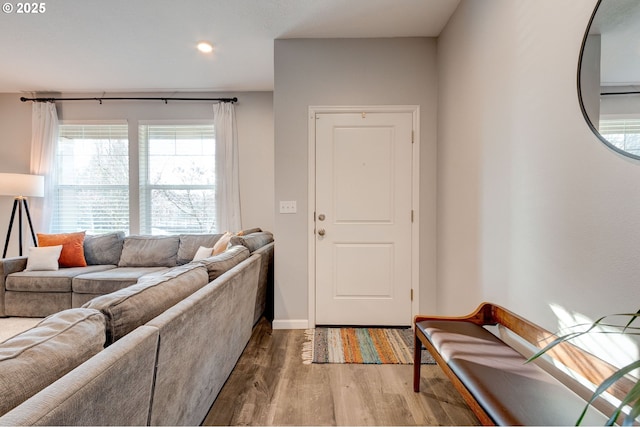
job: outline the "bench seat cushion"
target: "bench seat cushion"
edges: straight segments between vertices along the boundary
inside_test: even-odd
[[[115,268],[115,265],[91,265],[93,266],[64,268],[54,271],[24,271],[13,273],[7,276],[5,284],[6,290],[10,291],[33,292],[72,292],[72,279],[77,276],[87,273],[109,270]]]
[[[73,278],[72,283],[72,288],[74,293],[101,295],[113,292],[137,283],[138,279],[143,276],[152,273],[160,273],[169,269],[166,267],[120,267],[109,270],[94,272],[80,275]]]
[[[533,363],[525,363],[527,359],[483,327],[470,322],[430,320],[417,323],[417,326],[425,335],[447,363],[449,367],[464,384],[475,399],[497,425],[574,425],[586,404],[584,400],[544,370]],[[586,425],[603,425],[608,418],[591,408],[582,423]]]

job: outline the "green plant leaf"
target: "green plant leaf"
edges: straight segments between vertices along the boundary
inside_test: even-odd
[[[579,324],[572,326],[572,330],[578,327],[588,327],[584,331],[572,332],[558,336],[551,342],[528,359],[527,363],[538,358],[560,343],[572,340],[583,335],[591,333],[610,334],[617,334],[640,335],[640,328],[631,326],[634,321],[640,316],[640,310],[635,313],[622,313],[604,316],[589,324]],[[624,327],[616,323],[605,323],[605,319],[615,317],[631,317]],[[599,327],[604,327],[618,330],[609,331],[605,330],[601,331],[599,330],[593,331]]]
[[[621,368],[608,378],[603,381],[597,388],[591,398],[588,402],[587,406],[593,403],[594,400],[617,381],[622,378],[628,373],[640,367],[640,360],[638,360],[622,368]],[[640,397],[640,383],[636,383],[621,402],[607,422],[607,425],[613,425],[625,406],[639,399]]]
[[[580,425],[588,409],[595,400],[610,387],[615,384],[618,380],[624,377],[628,373],[640,367],[640,359],[620,369],[606,379],[598,386],[585,406],[576,423],[576,425]],[[613,425],[624,407],[630,402],[637,400],[640,396],[640,383],[636,383],[632,389],[628,393],[609,419],[606,425]]]
[[[530,362],[538,358],[547,352],[552,348],[561,343],[572,339],[582,335],[587,332],[576,332],[564,335],[556,338],[536,353],[527,359],[526,363]]]
[[[623,313],[604,316],[589,324],[576,325],[572,328],[583,327],[587,327],[584,331],[572,332],[557,336],[556,338],[528,359],[526,363],[530,362],[538,358],[559,344],[570,341],[583,335],[591,333],[614,334],[640,335],[640,328],[632,326],[633,322],[640,316],[640,309],[635,313]],[[624,425],[633,425],[635,420],[640,414],[640,383],[636,382],[607,421],[606,425],[613,425],[621,414],[624,407],[629,406],[631,411],[623,418]],[[596,389],[576,421],[576,425],[580,425],[584,418],[588,409],[598,397],[618,381],[632,371],[636,369],[640,368],[640,360],[637,360],[619,369],[601,383]],[[623,326],[618,323],[610,322],[607,320],[616,317],[629,317],[628,322]],[[598,327],[608,328],[608,330],[597,330]]]
[[[633,425],[635,420],[640,416],[640,399],[636,399],[634,403],[631,405],[631,409],[629,413],[625,418],[623,424],[624,425]]]
[[[629,328],[630,328],[632,323],[640,316],[640,310],[639,310],[633,315],[631,315],[632,317],[626,325],[622,332],[624,332]]]
[[[638,407],[638,399],[640,399],[640,383],[636,383],[633,387],[621,402],[616,411],[619,415],[621,413],[623,408],[627,405],[630,405],[631,409],[630,413],[626,415],[623,421],[623,425],[629,425],[628,423],[633,424],[633,421],[637,415],[633,415],[634,407]],[[613,416],[609,419],[612,421],[612,426],[615,419]],[[640,409],[639,407],[635,410]]]

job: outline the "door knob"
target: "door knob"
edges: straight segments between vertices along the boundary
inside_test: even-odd
[[[319,236],[324,236],[326,234],[325,229],[320,229],[317,231]]]
[[[324,221],[326,217],[325,216],[324,214],[319,214],[318,218],[320,221]]]

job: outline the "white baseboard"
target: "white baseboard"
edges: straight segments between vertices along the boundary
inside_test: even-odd
[[[309,321],[306,319],[274,319],[272,322],[272,329],[276,330],[277,329],[308,329]]]

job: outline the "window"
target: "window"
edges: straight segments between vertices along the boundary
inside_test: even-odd
[[[130,149],[127,122],[64,123],[60,125],[60,133],[56,156],[55,201],[52,232],[69,232],[85,230],[91,235],[119,230],[136,234],[212,233],[216,228],[215,177],[215,142],[214,127],[211,122],[170,123],[141,122],[138,128],[138,141],[131,141],[134,148],[137,143],[139,150],[131,150],[133,158],[129,159]]]
[[[640,118],[606,118],[600,117],[599,131],[604,138],[617,148],[633,155],[640,156]]]
[[[211,233],[216,229],[215,182],[215,139],[213,123],[200,123],[187,124],[143,123],[139,126],[140,196],[140,226],[142,234]]]
[[[91,234],[95,234],[119,230],[129,231],[129,159],[128,128],[125,122],[118,123],[84,124],[61,124],[59,128],[59,140],[56,154],[55,191],[54,210],[52,232],[68,232],[84,230]]]

